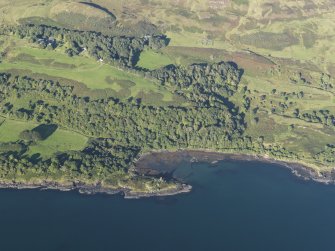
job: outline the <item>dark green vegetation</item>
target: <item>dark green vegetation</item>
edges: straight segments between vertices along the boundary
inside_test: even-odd
[[[163,107],[143,105],[140,99],[132,99],[121,101],[112,97],[95,99],[75,95],[74,88],[51,80],[45,80],[10,74],[2,74],[0,78],[2,107],[1,112],[4,117],[11,120],[31,121],[40,125],[32,129],[23,130],[16,142],[12,142],[10,149],[16,146],[20,151],[3,151],[2,176],[3,182],[28,182],[34,184],[42,181],[57,182],[68,184],[74,181],[88,185],[99,185],[103,187],[116,189],[126,186],[121,183],[126,183],[129,189],[149,191],[159,189],[167,189],[174,186],[159,180],[149,179],[150,186],[146,185],[146,178],[134,175],[129,169],[140,152],[154,150],[187,148],[192,149],[204,148],[223,151],[227,150],[266,151],[272,154],[286,157],[293,155],[285,150],[275,147],[265,148],[260,139],[254,141],[249,137],[244,135],[245,126],[244,113],[229,100],[237,92],[242,72],[235,64],[222,62],[211,64],[196,64],[186,67],[172,65],[152,71],[139,70],[146,78],[155,79],[168,90],[180,96],[190,104],[186,107],[174,106]],[[96,57],[96,48],[100,48],[100,55],[107,61],[125,67],[133,67],[132,61],[123,60],[130,57],[128,52],[134,49],[126,42],[132,41],[124,37],[126,46],[114,47],[104,47],[97,33],[85,32],[79,37],[75,31],[66,30],[63,36],[58,29],[44,26],[26,25],[8,30],[17,34],[22,38],[27,37],[34,42],[40,42],[42,49],[47,49],[51,42],[56,47],[68,43],[72,46],[65,51],[79,51],[86,46],[91,57]],[[30,155],[29,149],[39,142],[45,140],[56,131],[58,126],[81,133],[92,139],[82,151],[64,152],[57,152],[51,156]],[[112,45],[119,38],[102,37]],[[149,48],[159,49],[161,44],[151,46],[149,41]],[[91,44],[85,41],[85,34],[90,38]],[[136,47],[145,48],[139,40]],[[43,44],[47,40],[49,45]],[[61,37],[58,41],[55,37]],[[71,52],[67,56],[73,56]]]
[[[9,30],[8,32],[14,32],[20,39],[28,37],[30,42],[38,44],[41,49],[55,49],[59,46],[65,46],[65,51],[70,57],[78,55],[84,51],[87,51],[90,56],[97,60],[106,61],[110,63],[116,61],[121,66],[133,67],[137,64],[140,54],[145,48],[158,50],[168,45],[168,39],[164,36],[150,36],[141,38],[129,37],[116,37],[106,36],[96,32],[90,31],[78,31],[42,25],[27,24]]]
[[[199,106],[195,105],[191,107],[157,107],[142,105],[140,100],[130,100],[124,103],[114,98],[91,100],[87,97],[78,97],[73,94],[73,87],[64,86],[52,81],[40,80],[3,74],[1,78],[1,87],[2,113],[7,119],[33,121],[42,125],[30,130],[24,130],[20,133],[19,140],[11,144],[19,147],[20,151],[3,152],[2,178],[3,182],[21,182],[26,181],[34,183],[41,180],[60,181],[67,184],[72,181],[85,182],[85,184],[95,184],[100,183],[105,187],[120,188],[119,177],[126,182],[134,182],[138,180],[128,170],[138,153],[156,149],[198,148],[203,147],[220,149],[231,148],[243,148],[244,140],[241,136],[244,126],[242,117],[231,112],[229,107],[225,108],[225,104],[221,102],[222,96],[218,93],[218,99],[211,100],[214,105],[210,105],[210,96],[206,90],[199,90],[199,96],[192,97],[191,102],[195,98],[204,101]],[[56,128],[55,124],[71,130],[78,131],[90,138],[105,138],[90,141],[89,145],[81,152],[56,153],[52,158],[29,156],[29,148],[37,142],[46,139]],[[230,65],[222,64],[213,66],[213,72],[226,70],[230,70],[225,77],[220,73],[221,78],[219,84],[225,92],[230,89],[227,81],[233,85],[238,83],[239,71]],[[28,103],[24,104],[9,102],[24,95]],[[161,72],[155,72],[156,76],[169,75],[169,71],[165,70]],[[43,99],[35,99],[36,95],[41,95]],[[192,72],[194,67],[183,73]],[[183,93],[183,87],[176,86]],[[158,187],[163,186],[158,182]]]
[[[226,152],[256,154],[277,159],[305,164],[321,174],[332,171],[335,134],[334,83],[331,60],[327,57],[324,64],[318,65],[309,59],[316,55],[315,51],[303,52],[299,46],[303,44],[306,48],[315,49],[316,36],[311,30],[300,33],[300,26],[296,24],[297,30],[287,28],[276,15],[278,6],[274,5],[268,14],[245,12],[256,8],[255,1],[234,1],[231,8],[239,15],[259,20],[259,15],[275,15],[277,21],[261,31],[242,17],[238,27],[232,27],[220,38],[220,24],[235,23],[232,17],[224,18],[222,14],[226,12],[226,1],[211,1],[207,7],[196,4],[192,5],[193,12],[187,9],[188,3],[180,3],[169,9],[170,3],[162,4],[155,1],[142,1],[138,12],[146,13],[142,6],[154,8],[167,26],[157,21],[155,16],[148,16],[156,25],[131,17],[130,7],[109,5],[103,1],[85,2],[49,2],[40,11],[50,10],[48,14],[22,16],[15,21],[5,20],[0,34],[0,84],[0,111],[3,121],[0,130],[0,141],[4,144],[2,148],[3,163],[1,180],[6,183],[15,182],[38,184],[45,182],[55,182],[61,185],[84,185],[115,189],[127,189],[139,192],[167,192],[177,189],[177,185],[173,182],[138,175],[132,167],[139,156],[153,150],[200,149]],[[215,7],[219,12],[201,12]],[[186,22],[178,22],[169,18],[179,18]],[[328,25],[319,20],[324,30]],[[22,0],[20,7],[28,4]]]

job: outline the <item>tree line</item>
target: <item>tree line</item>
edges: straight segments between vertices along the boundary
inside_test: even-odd
[[[31,141],[41,140],[40,134],[32,131],[23,131],[19,141],[0,145],[0,179],[15,179],[31,177],[54,177],[85,182],[108,182],[112,184],[125,180],[141,179],[129,172],[129,168],[134,162],[139,153],[152,150],[173,149],[210,149],[220,151],[233,150],[243,152],[267,154],[274,157],[289,158],[298,158],[295,154],[275,144],[265,145],[262,138],[254,139],[245,134],[246,125],[243,110],[250,109],[250,100],[245,102],[242,109],[229,99],[237,92],[243,71],[232,63],[195,64],[188,66],[171,65],[152,71],[144,71],[135,67],[139,55],[145,48],[158,49],[167,45],[168,39],[164,36],[153,36],[140,38],[130,37],[111,37],[95,32],[70,30],[42,25],[24,24],[8,30],[39,45],[43,48],[51,48],[64,47],[69,56],[77,55],[86,50],[94,59],[107,61],[112,64],[116,63],[126,68],[140,73],[145,77],[154,79],[170,91],[185,98],[191,104],[187,106],[151,106],[143,104],[138,100],[120,100],[113,97],[96,99],[76,95],[72,86],[68,86],[55,81],[33,78],[21,75],[0,74],[0,114],[10,118],[50,125],[51,124],[81,133],[91,138],[87,147],[82,151],[73,151],[58,153],[47,159],[32,157],[27,154]],[[28,105],[23,106],[12,101],[23,97],[29,97]]]
[[[21,38],[28,38],[30,42],[39,44],[38,45],[42,48],[54,49],[58,47],[64,47],[66,53],[70,56],[78,55],[86,50],[89,55],[97,60],[102,60],[109,63],[116,62],[121,66],[134,67],[137,63],[140,54],[145,48],[154,49],[159,49],[166,46],[169,42],[169,39],[164,35],[153,35],[141,37],[109,36],[98,32],[90,31],[80,31],[63,28],[44,25],[27,24],[24,24],[10,28],[10,31]]]
[[[120,100],[113,98],[91,100],[87,97],[79,97],[73,93],[73,88],[50,80],[34,79],[24,76],[13,76],[9,74],[0,74],[0,114],[5,115],[9,118],[38,122],[40,124],[51,124],[83,133],[91,138],[90,143],[83,151],[72,151],[58,153],[47,159],[40,158],[28,155],[29,141],[41,140],[41,136],[28,130],[21,133],[22,140],[15,142],[0,145],[0,178],[19,181],[28,177],[43,179],[56,179],[75,180],[83,182],[108,182],[114,185],[122,179],[132,182],[140,178],[129,172],[129,167],[133,165],[135,160],[139,153],[152,150],[173,149],[209,149],[221,151],[231,150],[265,154],[276,157],[297,158],[294,154],[274,144],[265,146],[262,138],[254,139],[244,134],[245,125],[243,117],[238,113],[232,113],[228,107],[205,106],[173,107],[148,106],[132,100]],[[31,97],[28,106],[24,107],[8,101],[19,97]],[[42,96],[43,100],[33,98]],[[163,182],[160,186],[168,184]]]

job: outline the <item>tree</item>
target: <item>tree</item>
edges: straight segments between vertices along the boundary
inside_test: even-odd
[[[38,131],[30,130],[25,130],[21,132],[19,136],[22,140],[26,141],[30,141],[34,142],[42,140],[42,136]]]

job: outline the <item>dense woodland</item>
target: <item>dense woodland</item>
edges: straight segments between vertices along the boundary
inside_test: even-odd
[[[140,54],[145,48],[154,49],[159,49],[168,45],[169,40],[163,35],[151,35],[139,38],[137,37],[111,36],[103,35],[103,34],[91,31],[76,31],[63,28],[42,25],[27,24],[9,28],[9,30],[17,35],[21,38],[28,38],[31,42],[36,43],[42,48],[54,49],[58,47],[66,47],[66,53],[70,56],[78,55],[86,50],[90,56],[91,56],[97,60],[103,60],[110,63],[115,63],[116,62],[122,66],[134,67],[138,60]]]
[[[9,118],[31,121],[46,125],[56,125],[82,133],[92,138],[91,144],[82,152],[74,152],[60,153],[48,160],[27,156],[26,151],[30,144],[41,139],[41,135],[31,132],[22,132],[21,141],[13,143],[11,150],[2,152],[4,161],[9,161],[1,167],[7,170],[3,176],[8,178],[7,167],[11,166],[11,172],[20,167],[19,174],[24,175],[25,166],[40,170],[40,175],[47,175],[51,169],[66,173],[67,177],[81,177],[85,179],[101,177],[108,177],[105,172],[126,172],[140,152],[145,152],[151,150],[174,149],[196,149],[235,150],[259,152],[270,152],[273,156],[284,157],[294,157],[294,155],[286,150],[276,146],[265,148],[261,138],[253,141],[250,137],[244,135],[245,124],[243,118],[243,114],[231,113],[229,107],[204,106],[201,102],[199,106],[187,107],[158,107],[142,105],[138,100],[120,101],[115,98],[92,100],[86,97],[79,97],[73,94],[71,86],[63,86],[56,82],[44,80],[37,80],[26,77],[2,74],[0,78],[0,89],[1,101],[6,100],[13,95],[19,98],[23,95],[33,97],[37,94],[43,94],[46,100],[58,100],[57,105],[49,103],[43,100],[31,100],[28,107],[23,108],[7,102],[1,107],[1,113]],[[96,176],[99,172],[102,176]]]
[[[172,65],[150,72],[150,76],[159,80],[161,84],[165,86],[172,91],[195,103],[198,107],[218,107],[216,108],[224,107],[229,108],[230,112],[234,112],[237,114],[233,104],[229,101],[229,97],[233,95],[237,91],[239,82],[243,72],[235,65],[231,63],[219,62],[221,63],[207,64],[194,64],[187,67],[184,67]]]
[[[98,99],[76,96],[73,87],[54,81],[4,73],[0,75],[0,115],[13,119],[24,121],[34,121],[45,127],[60,127],[86,135],[91,139],[87,147],[82,151],[61,152],[48,159],[27,155],[27,149],[35,142],[44,138],[38,130],[26,131],[22,132],[19,141],[0,145],[0,180],[13,180],[18,181],[39,177],[43,180],[47,179],[97,183],[104,182],[114,183],[122,177],[140,178],[129,171],[139,154],[153,150],[172,149],[209,149],[221,151],[234,151],[265,154],[279,158],[298,158],[295,154],[275,144],[264,146],[262,137],[252,138],[245,134],[246,125],[244,112],[250,108],[250,101],[245,95],[244,107],[237,107],[230,99],[239,89],[239,84],[243,71],[232,63],[195,64],[185,67],[172,65],[156,70],[151,71],[135,68],[139,54],[145,49],[158,49],[167,45],[168,39],[164,36],[151,36],[142,38],[112,37],[93,32],[76,31],[48,26],[28,24],[6,30],[24,38],[28,38],[45,49],[52,49],[63,46],[69,56],[76,55],[86,50],[92,57],[123,66],[130,70],[136,71],[143,76],[157,80],[160,84],[172,92],[181,96],[191,104],[187,106],[149,106],[141,103],[140,99],[119,100],[113,97]],[[30,97],[28,104],[24,106],[10,102],[10,100]]]

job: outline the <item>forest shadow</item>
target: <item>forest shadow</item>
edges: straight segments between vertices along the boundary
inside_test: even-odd
[[[41,140],[45,140],[46,139],[50,136],[58,129],[58,125],[54,124],[41,124],[33,129],[32,131],[38,132],[41,137]]]

